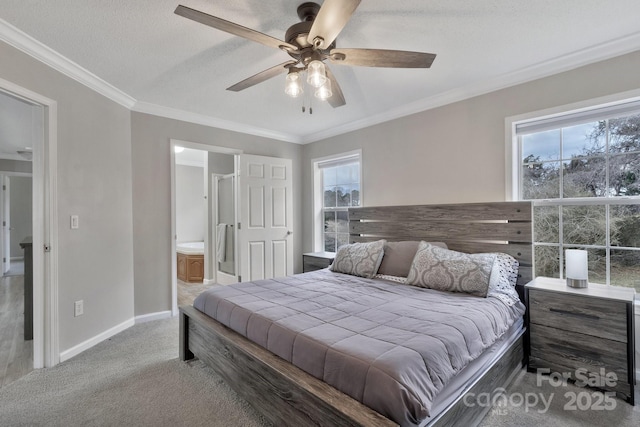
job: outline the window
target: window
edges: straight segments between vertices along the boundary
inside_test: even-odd
[[[534,201],[534,259],[536,276],[564,277],[564,249],[586,249],[589,257],[589,281],[631,287],[640,291],[640,102],[629,102],[618,105],[516,124],[515,128],[519,159],[518,169],[519,199]]]
[[[319,206],[319,218],[316,227],[320,231],[315,235],[319,237],[316,249],[329,252],[336,252],[340,246],[349,242],[348,216],[347,208],[361,205],[361,184],[360,151],[315,161],[316,179],[316,206]],[[318,195],[320,199],[318,204]]]

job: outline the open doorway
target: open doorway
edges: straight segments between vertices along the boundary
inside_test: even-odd
[[[177,314],[177,306],[191,304],[196,296],[208,287],[223,284],[235,283],[239,280],[235,263],[236,255],[236,213],[235,181],[238,151],[188,142],[171,140],[172,164],[172,206],[173,246],[172,275],[174,303],[173,312]]]
[[[17,351],[8,352],[14,360],[4,365],[0,362],[0,386],[32,369],[53,366],[59,362],[58,338],[57,271],[57,204],[56,198],[57,102],[0,78],[0,172],[3,183],[8,190],[1,210],[7,225],[1,236],[3,268],[7,273],[6,277],[8,282],[23,281],[13,289],[20,289],[21,295],[17,297],[15,293],[0,295],[0,303],[18,310],[22,325],[15,330],[29,349],[31,355],[17,358]],[[30,198],[31,214],[21,209],[21,205],[28,205]],[[18,271],[22,263],[24,271]]]
[[[203,193],[207,215],[205,222],[204,247],[204,285],[224,284],[281,277],[293,274],[293,264],[294,254],[292,242],[293,229],[292,160],[288,159],[246,154],[236,150],[183,141],[170,140],[171,172],[172,264],[172,314],[178,315],[177,281],[178,263],[176,244],[182,239],[177,232],[176,159],[175,146],[199,150],[207,154],[204,180],[206,189]],[[227,216],[221,204],[230,204],[234,207]],[[219,167],[218,162],[224,162],[228,167]],[[231,192],[232,197],[224,197]]]

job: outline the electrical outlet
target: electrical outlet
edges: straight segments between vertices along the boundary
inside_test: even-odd
[[[80,301],[75,301],[74,306],[74,317],[77,317],[83,315],[84,310],[83,307],[83,300],[78,300]]]

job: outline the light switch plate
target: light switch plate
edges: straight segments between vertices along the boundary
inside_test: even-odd
[[[79,227],[79,216],[77,215],[71,215],[70,219],[70,223],[71,229],[78,229]]]

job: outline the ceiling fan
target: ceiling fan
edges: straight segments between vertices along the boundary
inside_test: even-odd
[[[307,76],[306,81],[314,90],[317,98],[328,101],[333,108],[345,105],[345,98],[335,77],[324,63],[327,59],[334,63],[357,66],[404,68],[429,68],[437,55],[428,53],[393,50],[373,49],[336,48],[336,39],[362,0],[325,0],[321,6],[312,2],[306,2],[297,7],[297,13],[302,22],[292,25],[286,32],[284,41],[209,14],[181,5],[175,9],[176,14],[211,27],[287,52],[293,59],[258,73],[227,88],[231,91],[240,91],[287,72],[285,92],[293,97],[299,96],[303,91],[304,82],[301,73],[306,71]]]

